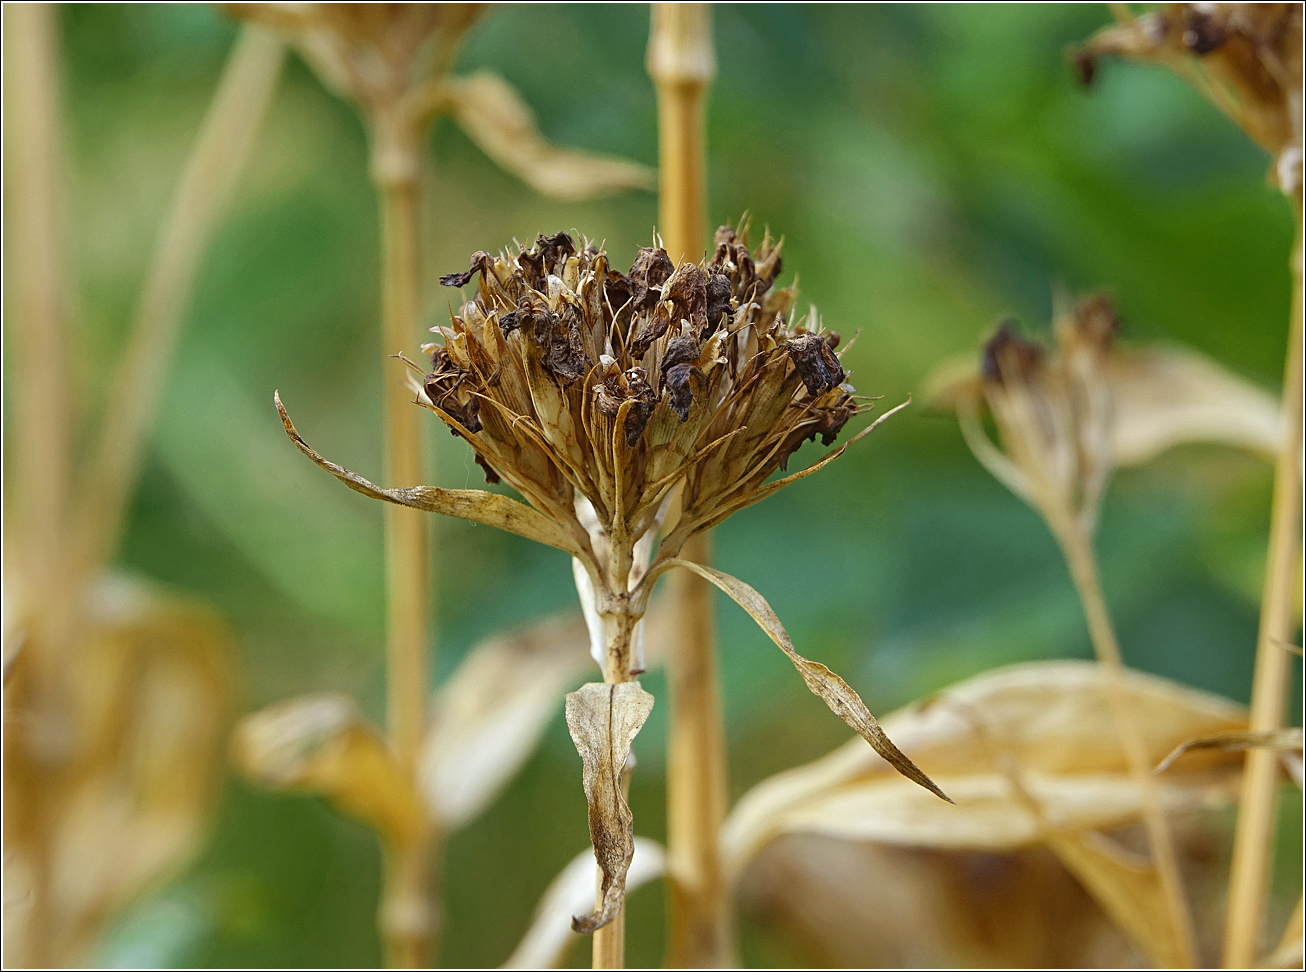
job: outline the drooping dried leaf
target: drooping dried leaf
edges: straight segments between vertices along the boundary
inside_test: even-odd
[[[440,513],[499,528],[562,550],[575,556],[580,553],[578,545],[557,523],[528,506],[501,495],[480,490],[462,489],[448,489],[426,486],[387,489],[376,486],[360,476],[324,458],[313,450],[297,432],[277,394],[273,396],[285,431],[300,451],[350,488],[367,496],[426,511]]]
[[[622,904],[629,867],[634,850],[632,814],[622,791],[622,778],[633,740],[652,710],[654,699],[636,681],[616,684],[590,682],[566,696],[566,719],[572,739],[583,761],[583,780],[589,811],[589,827],[595,857],[603,874],[600,885],[601,905],[590,915],[573,917],[572,929],[587,934],[614,920]]]
[[[97,583],[89,598],[87,632],[61,699],[31,693],[34,655],[24,652],[15,659],[6,688],[5,765],[5,956],[23,955],[35,861],[32,838],[39,830],[48,840],[45,946],[59,965],[79,965],[107,921],[135,898],[173,873],[199,847],[221,774],[221,739],[230,691],[229,661],[235,650],[227,630],[209,610],[171,598],[125,577],[109,577]],[[40,755],[54,743],[63,756],[56,771]]]
[[[1243,751],[1254,748],[1273,748],[1279,750],[1303,750],[1303,731],[1300,727],[1267,731],[1228,731],[1190,739],[1179,745],[1165,757],[1156,768],[1157,773],[1165,773],[1181,756],[1190,751],[1200,749],[1218,749],[1229,752]]]
[[[576,939],[572,926],[572,916],[590,906],[595,898],[595,866],[592,851],[586,850],[577,855],[549,885],[536,908],[531,924],[517,947],[501,968],[555,968],[560,966]],[[665,851],[658,842],[645,838],[635,837],[633,842],[634,850],[626,878],[626,890],[631,891],[665,874]]]
[[[493,637],[473,648],[437,694],[432,722],[423,747],[420,782],[426,802],[443,828],[453,830],[472,820],[514,775],[535,747],[540,735],[557,708],[561,695],[591,667],[586,626],[578,615],[549,617],[516,633]]]
[[[531,109],[505,80],[494,73],[483,71],[467,77],[448,79],[443,86],[452,115],[467,134],[486,154],[503,168],[519,177],[543,195],[564,200],[577,200],[596,197],[622,189],[654,189],[657,174],[646,166],[619,158],[592,154],[551,145],[540,133]]]
[[[242,719],[232,738],[232,758],[243,773],[266,786],[323,795],[343,812],[369,825],[388,843],[402,843],[414,837],[422,828],[422,809],[417,795],[380,734],[359,714],[352,700],[341,694],[332,693],[289,699]]]
[[[1108,374],[1116,415],[1112,427],[1112,451],[1117,464],[1126,466],[1144,463],[1174,445],[1190,442],[1218,442],[1275,456],[1284,431],[1278,398],[1190,348],[1160,347],[1119,354],[1112,359]]]
[[[808,832],[929,847],[1004,850],[1040,842],[1040,827],[1009,783],[1012,766],[1050,824],[1066,832],[1106,829],[1136,820],[1139,804],[1118,739],[1099,670],[1094,663],[1067,660],[1024,664],[989,672],[944,690],[925,704],[912,705],[885,718],[884,729],[912,759],[955,798],[958,807],[943,807],[900,779],[890,766],[855,740],[812,763],[781,773],[755,787],[736,804],[723,829],[723,850],[729,873],[737,874],[758,849],[783,832]],[[1143,673],[1128,672],[1125,686],[1146,753],[1155,762],[1187,738],[1245,728],[1245,711],[1225,699]],[[1171,809],[1229,802],[1239,763],[1235,756],[1208,750],[1190,755],[1174,777],[1160,781],[1160,798]]]
[[[755,589],[734,577],[690,561],[675,559],[664,562],[666,566],[680,566],[697,573],[715,585],[744,608],[774,643],[789,657],[811,691],[823,700],[831,710],[866,740],[876,752],[905,777],[946,801],[952,802],[949,797],[896,746],[871,714],[855,691],[837,675],[820,663],[811,661],[797,653],[783,626],[768,603]]]

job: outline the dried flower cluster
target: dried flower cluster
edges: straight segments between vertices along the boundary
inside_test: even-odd
[[[1282,190],[1292,196],[1300,192],[1302,183],[1302,5],[1298,3],[1172,3],[1138,18],[1129,17],[1097,34],[1073,56],[1084,83],[1093,81],[1098,56],[1111,55],[1165,64],[1187,78],[1276,160],[1276,177]]]
[[[679,516],[660,546],[660,556],[672,557],[688,535],[709,527],[770,491],[762,485],[804,442],[819,437],[829,445],[857,408],[837,355],[838,334],[823,332],[814,314],[792,326],[785,321],[796,292],[773,286],[781,264],[779,249],[769,238],[750,256],[745,233],[720,229],[712,261],[674,267],[662,248],[643,248],[627,275],[610,268],[605,253],[560,232],[513,256],[476,253],[468,271],[443,278],[445,285],[463,286],[479,275],[478,292],[440,333],[444,343],[428,347],[433,369],[423,379],[424,396],[454,433],[469,441],[492,483],[501,477],[573,535],[598,589],[625,591],[638,577],[630,577],[633,546],[665,517],[669,498],[679,485]]]
[[[477,283],[477,293],[438,332],[443,341],[425,346],[432,370],[414,365],[416,402],[435,411],[454,434],[468,442],[491,483],[504,480],[529,501],[529,507],[497,493],[421,486],[385,490],[318,455],[302,440],[277,399],[287,433],[307,456],[355,490],[378,499],[497,526],[558,548],[572,555],[595,658],[604,670],[604,683],[589,683],[567,697],[567,723],[583,760],[591,836],[603,875],[598,909],[572,923],[579,932],[600,928],[618,914],[634,849],[632,818],[623,793],[631,742],[652,709],[653,698],[640,687],[639,629],[656,578],[677,565],[697,572],[741,604],[796,667],[810,689],[903,775],[944,798],[943,792],[890,741],[854,690],[827,668],[800,655],[762,595],[735,578],[676,557],[686,539],[835,459],[846,445],[801,471],[767,484],[805,441],[818,438],[829,445],[860,408],[838,356],[839,335],[824,331],[814,311],[794,326],[786,320],[797,293],[774,285],[780,270],[779,245],[768,237],[750,254],[746,226],[719,229],[712,258],[675,267],[662,248],[641,249],[628,274],[612,270],[603,250],[560,233],[496,258],[478,251],[466,271],[442,278],[449,287]]]

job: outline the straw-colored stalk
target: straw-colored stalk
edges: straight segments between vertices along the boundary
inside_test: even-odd
[[[708,967],[732,964],[727,900],[719,849],[719,832],[727,806],[726,753],[717,669],[711,587],[705,579],[687,570],[674,577],[675,640],[668,657],[670,713],[667,756],[669,931],[669,964],[675,967]],[[653,5],[648,67],[657,88],[659,119],[659,230],[672,261],[700,259],[704,249],[705,203],[705,111],[707,91],[715,71],[709,5],[659,3]],[[706,533],[690,538],[682,553],[684,559],[708,564],[711,544]]]
[[[430,649],[428,517],[418,510],[389,505],[385,511],[387,721],[391,747],[404,772],[415,781],[419,749],[427,725],[428,653]],[[389,124],[374,118],[372,175],[379,195],[382,242],[382,311],[381,338],[385,354],[398,355],[417,343],[421,288],[420,167],[417,143],[425,124]],[[433,828],[428,827],[421,837],[386,853],[380,920],[390,964],[395,967],[425,967],[432,955],[438,930],[431,887]],[[388,361],[383,384],[384,473],[390,482],[415,483],[423,481],[420,416],[401,360]]]
[[[1294,289],[1282,401],[1284,433],[1277,458],[1271,511],[1270,534],[1251,703],[1250,728],[1253,732],[1282,728],[1292,658],[1284,646],[1293,642],[1295,608],[1300,591],[1298,570],[1300,525],[1303,371],[1303,258],[1302,225],[1299,221],[1297,241],[1292,258]],[[1250,967],[1258,956],[1271,868],[1280,768],[1278,752],[1263,748],[1248,752],[1236,827],[1230,878],[1223,960],[1226,968]],[[1300,194],[1295,202],[1300,214]]]
[[[1078,518],[1067,518],[1065,522],[1051,524],[1063,552],[1084,610],[1096,656],[1100,665],[1113,718],[1121,741],[1130,775],[1139,792],[1143,821],[1174,937],[1174,944],[1186,968],[1197,964],[1192,922],[1183,888],[1172,832],[1162,810],[1152,765],[1129,702],[1125,686],[1126,673],[1110,615],[1101,587],[1091,536]]]
[[[275,87],[284,57],[284,42],[262,28],[245,27],[237,41],[176,190],[153,252],[127,347],[116,372],[90,472],[79,499],[82,530],[79,568],[105,562],[116,545],[127,505],[138,477],[146,443],[201,260],[236,187]]]

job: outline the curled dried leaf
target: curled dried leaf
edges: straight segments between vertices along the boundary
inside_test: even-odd
[[[245,775],[272,788],[322,794],[343,812],[369,825],[387,842],[402,843],[418,835],[423,825],[423,812],[417,794],[379,733],[359,714],[351,698],[333,693],[289,699],[242,719],[232,737],[232,758]]]
[[[738,579],[703,565],[683,560],[675,559],[663,562],[665,567],[680,566],[695,572],[715,585],[744,608],[776,645],[786,654],[802,676],[809,689],[824,701],[830,709],[867,741],[876,752],[905,777],[949,803],[954,802],[893,743],[853,689],[837,675],[820,663],[809,660],[797,653],[783,626],[766,601],[757,591]]]
[[[589,849],[576,855],[549,885],[536,908],[530,926],[517,947],[501,968],[555,968],[560,966],[576,939],[572,926],[572,915],[590,905],[595,897],[595,868],[593,855]],[[665,850],[657,842],[646,838],[634,837],[633,854],[626,878],[626,890],[631,891],[665,874]]]
[[[504,496],[480,490],[452,489],[424,486],[388,489],[376,486],[365,479],[316,453],[297,432],[279,397],[274,392],[274,400],[286,433],[301,452],[350,488],[369,497],[426,511],[440,513],[496,527],[562,550],[576,556],[581,549],[570,535],[555,522],[532,508]]]
[[[442,87],[451,114],[471,139],[501,167],[519,177],[542,195],[565,200],[587,199],[623,189],[654,189],[657,174],[647,166],[619,158],[592,154],[551,145],[540,133],[533,113],[517,92],[502,78],[487,70],[465,77],[447,79]]]
[[[1064,833],[1109,829],[1137,821],[1141,804],[1114,727],[1100,670],[1088,661],[1056,661],[1017,665],[980,675],[886,717],[883,729],[957,801],[957,808],[943,806],[903,779],[857,740],[812,763],[783,772],[753,788],[734,807],[722,832],[727,871],[736,875],[758,850],[782,833],[809,833],[914,846],[999,852],[1039,843],[1047,826]],[[1227,700],[1153,676],[1128,671],[1125,688],[1149,759],[1158,760],[1186,738],[1245,728],[1245,711]],[[1171,776],[1158,782],[1161,802],[1170,812],[1231,802],[1239,760],[1221,752],[1193,753]],[[1024,794],[1012,790],[1010,768],[1016,768]],[[1028,813],[1030,801],[1039,807],[1043,822]]]
[[[627,876],[634,850],[633,819],[624,795],[622,781],[632,742],[653,708],[654,698],[635,681],[622,683],[588,683],[566,697],[566,718],[570,733],[583,762],[583,780],[589,811],[589,828],[595,856],[602,873],[600,885],[601,904],[590,915],[573,917],[572,929],[587,934],[615,919],[624,899]]]
[[[453,830],[474,818],[512,777],[533,750],[546,724],[557,710],[560,695],[590,667],[588,632],[581,616],[549,617],[513,634],[493,637],[473,648],[449,680],[439,689],[422,755],[421,785],[428,805],[444,829]]]
[[[1227,731],[1188,740],[1179,745],[1158,764],[1155,771],[1159,774],[1171,768],[1180,757],[1193,750],[1204,749],[1216,749],[1227,752],[1233,752],[1256,748],[1272,748],[1278,750],[1303,750],[1303,731],[1300,727],[1266,731]]]

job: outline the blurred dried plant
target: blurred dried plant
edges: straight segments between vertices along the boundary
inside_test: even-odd
[[[1113,4],[1118,25],[1100,31],[1073,55],[1083,80],[1092,81],[1097,56],[1109,54],[1166,64],[1190,82],[1272,156],[1275,181],[1293,206],[1298,238],[1288,264],[1294,283],[1281,404],[1284,433],[1277,449],[1269,544],[1252,692],[1251,727],[1254,732],[1274,732],[1283,726],[1290,675],[1287,656],[1278,647],[1291,639],[1300,618],[1301,567],[1300,527],[1302,483],[1303,305],[1303,6],[1299,3],[1174,3],[1136,19],[1125,4]],[[1231,868],[1224,960],[1227,967],[1245,967],[1260,953],[1264,910],[1273,849],[1279,770],[1272,751],[1259,749],[1249,752]]]
[[[1061,548],[1082,603],[1096,653],[1104,671],[1117,732],[1130,761],[1134,782],[1145,801],[1144,819],[1155,866],[1165,892],[1172,961],[1191,965],[1194,954],[1193,938],[1172,841],[1139,732],[1123,689],[1124,667],[1101,586],[1092,542],[1101,501],[1113,469],[1125,460],[1145,458],[1177,442],[1198,438],[1277,448],[1282,436],[1272,400],[1194,356],[1175,352],[1127,352],[1116,346],[1120,323],[1110,302],[1100,295],[1084,298],[1054,322],[1056,345],[1051,351],[1021,338],[1005,323],[985,345],[978,373],[959,376],[954,368],[935,382],[937,400],[955,406],[969,447],[990,472],[1042,515]],[[1191,404],[1194,384],[1215,400],[1205,419]],[[996,425],[1002,448],[992,442],[980,419],[984,405]]]
[[[278,77],[284,51],[279,41],[256,30],[245,31],[234,47],[163,223],[101,424],[89,434],[89,461],[80,456],[66,366],[72,342],[60,238],[62,142],[58,89],[58,33],[53,6],[5,7],[6,253],[14,300],[6,331],[13,339],[15,392],[14,448],[6,468],[4,557],[4,837],[6,965],[81,965],[103,927],[131,899],[175,870],[198,846],[220,775],[220,742],[229,696],[230,635],[210,612],[111,573],[109,567],[196,270],[238,180]]]
[[[744,794],[727,819],[723,840],[730,879],[754,905],[783,911],[802,924],[813,925],[813,902],[794,897],[822,883],[808,862],[770,860],[760,876],[749,870],[767,847],[785,835],[794,835],[916,849],[909,855],[866,849],[867,860],[835,869],[830,880],[865,881],[848,900],[883,900],[870,889],[892,886],[877,865],[896,873],[923,859],[929,868],[912,882],[921,893],[906,896],[872,924],[889,936],[874,947],[907,951],[877,964],[874,953],[859,957],[873,964],[1081,965],[1091,964],[1086,952],[1062,950],[1099,947],[1101,919],[1077,906],[1073,918],[1088,929],[1075,936],[1049,935],[1032,919],[1026,934],[987,942],[980,932],[988,887],[967,872],[967,860],[1025,861],[1019,899],[1037,915],[1036,889],[1060,882],[1030,851],[1046,847],[1141,953],[1159,967],[1176,965],[1184,958],[1168,928],[1166,897],[1153,867],[1117,840],[1143,819],[1147,808],[1116,730],[1109,681],[1100,667],[1080,660],[1022,664],[984,673],[885,718],[884,727],[916,762],[957,800],[954,808],[924,798],[864,747],[852,742],[813,763],[778,774]],[[1228,700],[1132,670],[1125,675],[1123,690],[1146,756],[1152,764],[1189,736],[1242,730],[1246,713]],[[1240,761],[1223,751],[1196,754],[1159,788],[1159,801],[1169,815],[1187,815],[1229,806],[1235,797]],[[825,920],[816,923],[831,950],[871,947],[857,922]],[[751,887],[777,868],[809,875],[792,886]],[[925,921],[946,912],[928,945],[913,940]],[[1219,898],[1207,885],[1188,881],[1189,890],[1201,890],[1204,916]],[[1019,960],[1002,952],[1009,946],[1030,949]],[[847,853],[808,843],[826,858]],[[827,886],[818,901],[837,892]]]
[[[732,577],[676,557],[686,538],[824,466],[842,453],[846,445],[804,470],[767,484],[803,442],[819,436],[828,444],[860,409],[836,353],[837,335],[825,333],[814,312],[793,326],[785,318],[796,294],[773,286],[780,267],[779,247],[767,237],[754,254],[748,251],[746,229],[721,228],[712,260],[674,266],[662,248],[642,249],[629,274],[611,270],[605,252],[560,233],[514,255],[474,254],[469,270],[443,278],[446,285],[463,286],[479,276],[478,293],[439,332],[444,342],[424,347],[433,362],[413,394],[471,446],[489,481],[507,480],[531,505],[495,493],[421,486],[385,489],[320,456],[299,436],[277,397],[286,432],[305,455],[359,493],[389,502],[493,525],[571,554],[595,658],[605,677],[568,696],[568,723],[584,761],[592,840],[604,874],[602,899],[594,914],[574,920],[578,931],[598,929],[617,917],[633,844],[630,817],[620,787],[630,743],[653,703],[636,679],[644,669],[638,632],[656,579],[675,565],[698,572],[742,605],[798,668],[808,686],[903,774],[942,797],[941,791],[893,746],[854,691],[824,666],[798,655],[775,615],[758,592]]]
[[[1303,155],[1302,48],[1302,7],[1301,3],[1170,3],[1137,18],[1122,4],[1112,4],[1118,23],[1100,31],[1072,55],[1083,82],[1091,83],[1096,76],[1098,58],[1107,55],[1162,64],[1174,70],[1234,121],[1273,157],[1276,182],[1288,197],[1301,196]]]

